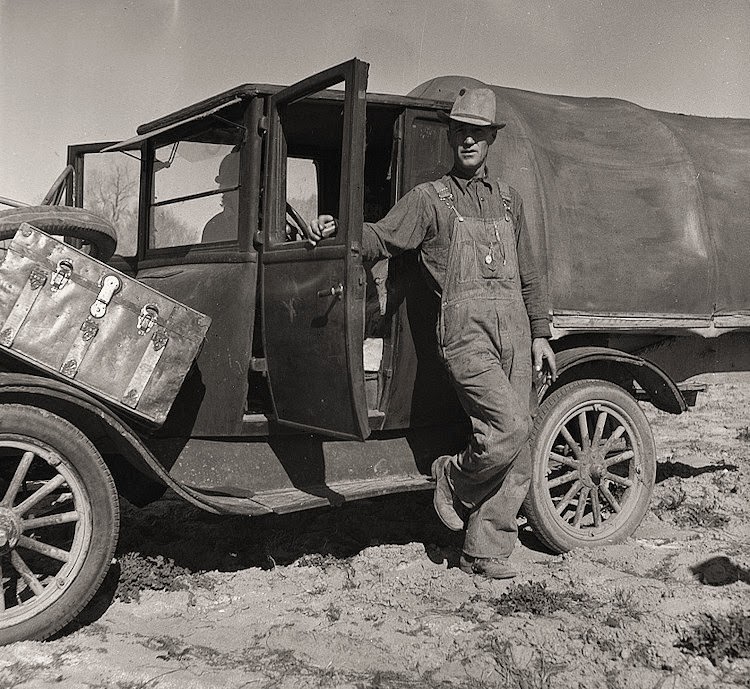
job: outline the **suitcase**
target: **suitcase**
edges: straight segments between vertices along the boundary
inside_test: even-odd
[[[210,318],[174,300],[24,222],[16,233],[0,266],[0,352],[6,352],[155,425],[163,423],[189,369],[201,347],[210,324]]]

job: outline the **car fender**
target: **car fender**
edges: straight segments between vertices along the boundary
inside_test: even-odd
[[[48,410],[61,416],[80,428],[83,418],[96,419],[97,430],[103,431],[122,457],[135,469],[154,481],[170,488],[186,500],[202,509],[215,513],[221,512],[186,489],[172,478],[137,434],[127,423],[94,397],[63,382],[35,375],[3,372],[0,376],[0,402],[20,402]],[[84,433],[87,428],[81,428]]]
[[[651,403],[660,410],[675,414],[683,413],[688,407],[686,400],[676,384],[663,370],[654,364],[638,356],[612,348],[591,346],[566,349],[556,353],[558,377],[556,382],[549,386],[545,384],[538,388],[539,399],[546,397],[550,392],[564,384],[582,378],[597,378],[611,381],[627,389],[622,381],[636,382],[644,391]]]

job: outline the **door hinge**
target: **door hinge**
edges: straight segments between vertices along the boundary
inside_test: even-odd
[[[250,370],[255,372],[266,373],[267,369],[266,359],[258,357],[252,357],[250,361]]]
[[[268,129],[268,117],[266,116],[259,117],[257,129],[259,135],[263,136],[267,133]]]

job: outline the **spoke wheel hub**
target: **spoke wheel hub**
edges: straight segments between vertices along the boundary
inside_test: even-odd
[[[605,469],[601,463],[601,458],[597,457],[595,453],[591,452],[584,457],[580,467],[579,473],[580,479],[584,486],[591,488],[596,488],[601,484]]]
[[[600,535],[611,528],[616,528],[624,503],[632,498],[625,487],[633,484],[631,473],[638,473],[637,459],[632,448],[633,442],[633,428],[618,408],[600,403],[588,403],[573,409],[562,418],[553,433],[552,443],[548,450],[548,493],[561,524],[579,537],[584,533],[591,537]],[[613,475],[611,466],[617,466],[618,470]]]

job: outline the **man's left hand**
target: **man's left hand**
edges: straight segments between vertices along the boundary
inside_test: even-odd
[[[556,380],[557,374],[556,358],[549,342],[546,338],[541,337],[533,338],[532,345],[532,354],[535,372],[539,375],[543,375],[545,383],[550,384]]]
[[[314,247],[320,241],[325,238],[333,236],[336,234],[338,227],[338,222],[332,215],[322,214],[312,221],[305,229],[307,241]]]

